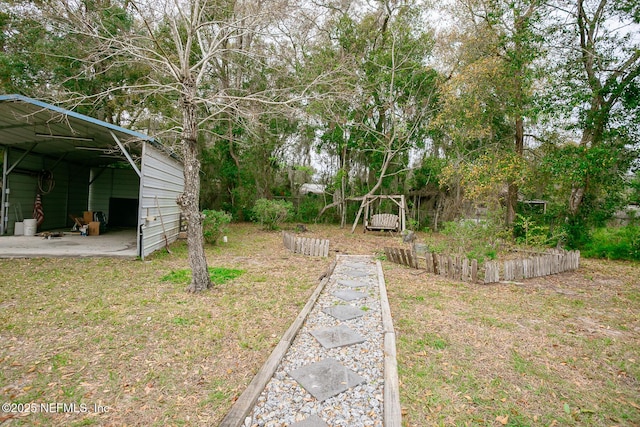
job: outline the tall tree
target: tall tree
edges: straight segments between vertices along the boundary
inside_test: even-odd
[[[80,59],[87,57],[95,48],[96,39],[83,35],[78,35],[74,29],[62,28],[53,25],[59,17],[46,14],[47,4],[18,0],[7,5],[6,10],[0,13],[1,42],[0,55],[0,80],[3,90],[9,93],[18,93],[57,103],[61,102],[60,94],[72,92],[83,96],[65,104],[76,111],[99,118],[110,123],[121,124],[124,116],[129,126],[134,126],[141,108],[138,103],[139,99],[136,95],[118,88],[133,84],[150,72],[144,63],[123,65],[113,61],[105,60],[88,68],[86,62]],[[114,5],[97,10],[90,1],[78,7],[99,15],[103,26],[114,31],[129,31],[132,23],[127,11]],[[112,96],[86,101],[86,97],[108,91]]]
[[[409,150],[424,144],[426,126],[433,113],[437,97],[436,86],[438,75],[434,70],[426,65],[433,45],[431,35],[422,24],[415,4],[396,5],[392,2],[378,2],[378,8],[358,18],[344,14],[335,23],[334,37],[323,47],[317,57],[324,61],[319,67],[335,67],[339,63],[343,93],[329,104],[320,105],[316,111],[318,117],[325,125],[322,140],[332,146],[334,153],[339,156],[340,198],[324,208],[343,205],[342,225],[346,222],[344,204],[347,197],[347,183],[350,171],[357,161],[364,165],[370,179],[366,180],[366,195],[377,193],[386,180],[406,169]],[[356,194],[352,199],[361,199],[365,194]]]
[[[134,0],[121,3],[92,3],[90,8],[68,3],[56,3],[61,21],[71,25],[78,37],[87,37],[97,41],[97,49],[83,58],[86,68],[99,71],[105,61],[126,65],[143,63],[149,67],[149,76],[144,82],[118,88],[142,95],[150,106],[163,104],[166,118],[179,117],[174,127],[179,130],[179,145],[184,165],[185,190],[177,200],[188,223],[187,240],[192,278],[188,291],[199,292],[211,286],[203,244],[202,225],[203,218],[199,209],[201,140],[204,125],[211,120],[224,119],[229,111],[252,112],[244,110],[248,100],[270,102],[277,102],[263,89],[254,92],[252,87],[240,85],[232,87],[226,84],[225,65],[248,58],[261,62],[267,59],[243,48],[249,38],[267,27],[269,20],[283,11],[278,3],[263,4],[245,0],[190,0],[144,1]],[[113,26],[102,19],[107,12],[116,13],[121,10],[131,14],[131,29],[125,31],[122,26]],[[110,95],[103,92],[95,97]]]
[[[555,82],[556,106],[571,129],[579,132],[579,150],[574,150],[576,164],[583,164],[582,173],[575,173],[568,199],[568,212],[576,220],[585,214],[581,210],[585,200],[595,201],[603,191],[607,194],[606,183],[620,180],[611,179],[626,173],[630,160],[628,149],[640,142],[640,136],[636,130],[640,111],[638,96],[640,92],[640,40],[636,34],[640,25],[640,4],[633,1],[601,0],[576,0],[572,2],[562,2],[558,5],[559,15],[570,17],[569,26],[560,28],[563,44],[557,48],[565,60],[560,62],[561,74]],[[607,166],[594,164],[585,165],[603,157],[613,162],[606,161]]]
[[[541,32],[536,28],[541,22],[545,10],[542,2],[537,0],[508,1],[460,0],[455,5],[455,14],[461,25],[450,33],[444,40],[453,41],[458,48],[449,53],[450,77],[445,86],[444,102],[437,123],[444,136],[450,138],[456,153],[465,157],[462,162],[473,162],[479,156],[491,155],[497,162],[484,163],[486,168],[506,160],[514,165],[522,163],[525,146],[525,126],[535,121],[535,111],[532,102],[536,70],[535,62],[543,54]],[[503,184],[507,184],[506,209],[506,224],[512,224],[515,218],[518,195],[517,175],[512,174],[494,173],[494,188],[498,193]],[[478,169],[470,166],[469,171]]]

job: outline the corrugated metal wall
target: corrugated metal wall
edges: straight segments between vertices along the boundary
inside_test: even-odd
[[[68,182],[68,186],[67,209],[68,213],[67,217],[67,227],[71,228],[74,224],[73,220],[68,215],[72,214],[76,216],[82,216],[83,212],[87,210],[88,204],[90,168],[85,166],[70,165],[70,172]]]
[[[131,168],[126,169],[120,168],[91,168],[91,185],[89,189],[89,197],[88,210],[95,212],[103,211],[109,219],[109,204],[111,198],[138,199],[139,195],[139,179],[137,173]]]
[[[8,234],[13,234],[15,229],[16,215],[24,217],[17,220],[23,219],[32,218],[33,209],[37,186],[37,179],[35,175],[26,174],[26,170],[39,171],[42,167],[42,161],[41,157],[27,155],[20,163],[12,173],[7,177],[8,188],[11,192],[8,196],[9,207],[8,214]],[[21,157],[22,153],[14,150],[9,151],[9,165],[13,165]]]
[[[8,234],[14,234],[14,225],[17,220],[33,217],[33,209],[36,195],[40,190],[38,183],[38,173],[44,170],[49,170],[55,166],[53,170],[53,189],[42,197],[42,202],[45,220],[38,230],[47,230],[67,227],[69,224],[68,217],[71,207],[67,203],[69,199],[73,199],[73,207],[82,205],[86,206],[88,196],[81,186],[70,186],[70,177],[74,176],[74,183],[78,179],[82,179],[83,173],[87,173],[86,169],[77,171],[75,166],[62,161],[58,162],[52,159],[39,155],[30,154],[25,157],[8,177],[8,187],[11,192],[8,196],[9,208]],[[24,154],[19,151],[11,150],[9,157],[9,164],[13,165]],[[50,190],[46,184],[42,190]]]
[[[151,145],[145,142],[143,149],[141,172],[142,176],[140,184],[140,222],[142,233],[142,243],[138,253],[142,258],[165,245],[165,233],[169,244],[177,239],[179,231],[180,208],[176,202],[177,197],[184,191],[184,179],[182,165]]]

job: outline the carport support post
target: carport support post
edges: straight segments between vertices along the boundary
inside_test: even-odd
[[[7,188],[7,180],[9,153],[9,149],[10,148],[6,147],[3,154],[3,161],[2,184],[2,194],[0,200],[0,235],[4,235],[8,228],[8,207],[5,207],[5,203],[7,202],[7,196],[6,192]]]

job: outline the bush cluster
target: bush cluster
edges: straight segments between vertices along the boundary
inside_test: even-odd
[[[582,255],[586,257],[602,258],[620,260],[640,260],[640,227],[633,225],[623,227],[607,228],[601,228],[596,230],[591,234],[590,239],[581,249]]]
[[[256,200],[253,210],[254,219],[261,224],[264,229],[274,230],[278,229],[281,224],[289,219],[293,211],[293,203],[282,200],[270,200],[263,198]]]
[[[224,235],[227,231],[227,225],[231,222],[232,216],[224,211],[210,210],[204,210],[202,213],[204,217],[203,224],[203,234],[205,242],[211,244],[216,244],[220,237]]]

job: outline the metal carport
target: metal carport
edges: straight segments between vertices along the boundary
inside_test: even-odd
[[[171,242],[177,238],[180,226],[180,210],[175,198],[184,190],[183,165],[158,142],[147,135],[118,126],[21,95],[0,95],[0,148],[2,156],[2,190],[0,204],[0,236],[12,233],[15,222],[21,214],[25,218],[31,218],[36,195],[40,192],[44,213],[43,229],[70,228],[73,224],[70,214],[80,214],[84,211],[103,211],[108,218],[122,216],[122,210],[134,209],[129,219],[137,234],[137,255],[143,257],[165,245],[165,240]]]

